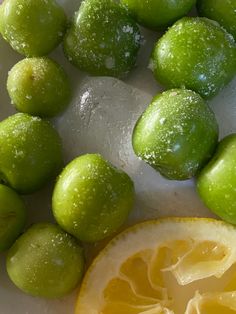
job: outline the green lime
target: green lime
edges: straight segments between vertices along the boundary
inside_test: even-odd
[[[47,223],[38,223],[29,228],[14,244],[9,251],[7,257],[7,271],[10,278],[17,287],[26,293],[35,296],[50,298],[56,298],[64,296],[73,290],[79,282],[83,274],[84,266],[84,259],[82,249],[75,239],[55,225]]]
[[[236,45],[232,36],[225,31],[218,23],[205,18],[194,17],[185,17],[174,24],[157,43],[153,51],[150,63],[150,66],[157,80],[165,86],[169,88],[180,88],[184,87],[195,91],[205,98],[209,98],[215,95],[233,78],[236,73]]]
[[[103,159],[100,155],[94,154],[87,154],[79,157],[75,159],[65,167],[58,180],[54,189],[52,206],[55,219],[62,228],[84,242],[96,242],[114,233],[126,220],[133,206],[134,200],[134,188],[133,183],[126,173],[117,169]]]
[[[53,0],[4,0],[0,7],[0,32],[5,40],[11,45],[14,50],[21,54],[29,57],[36,56],[42,56],[49,53],[62,41],[67,25],[67,20],[63,9]]]
[[[215,154],[212,159],[201,172],[197,180],[197,188],[200,196],[208,208],[212,210],[216,214],[224,220],[231,223],[236,224],[236,171],[235,173],[236,165],[236,134],[231,134],[223,139],[220,143]]]
[[[40,58],[30,58],[24,59],[17,63],[10,71],[8,75],[7,86],[8,92],[15,107],[19,111],[33,115],[44,117],[52,117],[62,112],[69,103],[71,95],[71,89],[68,77],[62,68],[57,63],[46,57]]]
[[[135,64],[140,44],[141,36],[137,25],[124,9],[112,0],[88,0],[82,2],[80,9],[75,14],[72,22],[64,41],[64,48],[67,58],[80,69],[93,75],[123,77],[132,69]]]
[[[159,30],[168,27],[180,18],[186,15],[191,9],[196,2],[196,0],[121,0],[121,2],[128,10],[135,19],[142,25],[155,30]]]
[[[26,194],[31,193],[39,189],[58,174],[63,164],[62,155],[62,147],[61,140],[57,132],[49,122],[45,121],[38,117],[33,117],[24,113],[17,113],[0,122],[0,177],[3,182],[19,192]]]
[[[184,180],[192,177],[203,167],[213,154],[218,141],[218,126],[214,114],[202,98],[194,92],[189,90],[173,89],[157,95],[142,115],[138,121],[133,132],[133,147],[136,154],[138,156],[157,170],[164,176],[170,179],[180,180]]]

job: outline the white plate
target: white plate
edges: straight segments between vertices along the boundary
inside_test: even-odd
[[[74,89],[74,98],[69,108],[61,117],[57,118],[54,122],[63,139],[64,144],[65,158],[67,162],[79,155],[88,152],[98,152],[102,154],[115,165],[124,169],[134,179],[137,195],[137,200],[135,208],[130,217],[128,224],[145,219],[164,216],[212,216],[210,212],[204,207],[196,193],[193,179],[183,182],[167,181],[151,168],[134,156],[131,145],[131,134],[134,123],[153,97],[161,88],[153,78],[151,71],[147,69],[148,60],[153,44],[159,35],[153,32],[142,30],[145,40],[136,67],[124,82],[110,78],[89,78],[70,65],[64,57],[61,48],[52,54],[53,58],[62,64],[70,76]],[[46,300],[28,296],[19,291],[8,279],[5,268],[5,256],[3,253],[0,257],[0,314],[72,314],[76,295],[76,291],[69,296],[60,300]],[[210,103],[217,116],[220,126],[220,137],[236,131],[236,79],[227,87],[214,99]],[[13,51],[7,43],[0,39],[0,120],[15,112],[8,97],[5,86],[8,71],[22,57]],[[29,211],[29,223],[41,221],[53,221],[51,210],[51,200],[52,185],[33,195],[26,198]],[[69,16],[78,9],[80,1],[76,0],[59,0]]]

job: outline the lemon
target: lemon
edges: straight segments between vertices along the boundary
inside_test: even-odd
[[[78,298],[75,313],[80,314],[193,314],[227,314],[236,313],[236,228],[224,222],[205,218],[171,218],[161,220],[149,221],[139,224],[125,231],[112,240],[93,262],[84,278]]]

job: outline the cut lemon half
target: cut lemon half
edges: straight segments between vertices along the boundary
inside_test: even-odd
[[[200,314],[236,314],[236,228],[221,221],[203,218],[171,218],[153,221],[149,221],[133,226],[116,237],[101,252],[91,265],[83,281],[78,298],[75,313],[80,314]]]

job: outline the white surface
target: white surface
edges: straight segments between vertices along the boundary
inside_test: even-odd
[[[211,216],[210,212],[203,205],[196,194],[193,180],[183,182],[167,181],[151,168],[135,157],[133,153],[130,140],[133,126],[137,118],[146,107],[152,98],[161,88],[155,81],[151,73],[147,68],[148,60],[154,41],[158,38],[158,34],[142,30],[145,40],[137,65],[125,82],[110,78],[92,78],[86,77],[67,62],[60,48],[51,56],[57,60],[63,65],[71,78],[74,89],[74,98],[68,110],[59,118],[54,121],[63,139],[65,155],[65,160],[69,161],[78,155],[89,152],[99,152],[117,166],[128,172],[135,182],[137,197],[135,209],[131,215],[128,223],[149,218],[164,216]],[[10,281],[7,277],[5,269],[5,256],[0,254],[0,314],[72,314],[76,292],[61,300],[50,301],[27,296],[20,292]],[[217,116],[220,126],[221,137],[236,130],[236,80],[234,80],[221,94],[211,101],[211,105]],[[0,118],[3,119],[14,112],[5,88],[7,73],[12,66],[23,57],[17,54],[0,38]],[[35,194],[26,198],[29,211],[29,223],[40,221],[52,220],[50,199],[53,185]],[[69,15],[79,7],[79,0],[60,0]]]

